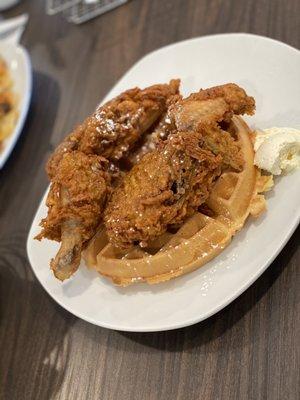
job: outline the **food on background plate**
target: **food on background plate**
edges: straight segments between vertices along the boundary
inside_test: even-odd
[[[5,61],[0,57],[0,152],[3,147],[5,139],[7,139],[13,131],[16,124],[18,115],[17,108],[17,101],[15,93],[13,91],[13,83],[9,69]]]
[[[13,83],[9,69],[4,59],[0,56],[0,92],[2,92],[12,87]]]
[[[267,207],[262,193],[273,186],[272,175],[264,175],[254,164],[253,134],[239,115],[255,113],[255,101],[240,87],[231,83],[199,91],[183,99],[179,92],[179,80],[172,80],[169,84],[152,86],[143,90],[136,88],[127,91],[97,109],[95,113],[71,133],[56,150],[46,165],[51,184],[47,200],[48,214],[41,222],[42,230],[37,239],[47,238],[61,242],[60,250],[51,262],[51,267],[56,277],[61,280],[69,278],[78,268],[82,251],[87,265],[109,278],[116,284],[124,286],[134,282],[158,283],[186,273],[199,267],[220,253],[236,232],[242,228],[247,217],[260,215]]]

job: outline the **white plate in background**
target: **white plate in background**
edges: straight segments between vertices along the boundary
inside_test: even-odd
[[[18,117],[17,122],[12,132],[3,142],[2,148],[0,152],[0,169],[2,168],[12,151],[20,135],[25,122],[29,107],[32,91],[32,75],[30,58],[25,48],[18,44],[16,44],[9,40],[0,41],[0,55],[6,62],[10,72],[13,82],[12,90],[17,96],[17,103]]]
[[[46,215],[45,196],[42,200],[32,224],[27,243],[28,256],[35,274],[45,289],[56,302],[75,315],[87,321],[103,327],[127,331],[157,331],[173,329],[191,325],[207,318],[223,308],[249,287],[267,268],[286,243],[299,223],[300,209],[300,170],[293,174],[277,179],[275,188],[268,196],[268,212],[257,220],[250,218],[241,232],[235,236],[232,242],[220,255],[198,270],[165,283],[152,286],[145,284],[138,284],[123,288],[116,287],[108,280],[89,270],[82,264],[78,272],[69,281],[62,283],[55,279],[49,269],[49,261],[55,254],[58,248],[56,243],[45,240],[41,242],[34,240],[34,236],[39,232],[39,220]],[[185,95],[203,88],[228,82],[235,82],[245,88],[248,93],[256,98],[257,111],[255,116],[247,119],[250,126],[262,128],[276,126],[300,127],[300,93],[299,89],[300,51],[274,40],[249,34],[224,34],[193,39],[171,45],[160,49],[146,56],[131,68],[108,94],[104,100],[110,99],[124,90],[136,86],[144,87],[154,83],[165,82],[172,78],[180,77],[182,81],[182,90]]]

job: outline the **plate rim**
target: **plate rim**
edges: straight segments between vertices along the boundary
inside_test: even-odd
[[[119,78],[108,92],[103,98],[97,105],[97,107],[104,103],[104,102],[108,100],[108,96],[112,89],[119,85],[125,75],[129,74],[134,68],[142,62],[149,57],[162,51],[182,44],[199,41],[207,39],[210,39],[222,37],[224,38],[227,37],[254,37],[259,39],[259,40],[272,42],[283,47],[287,47],[289,48],[297,54],[300,53],[300,50],[293,46],[276,39],[267,36],[259,35],[251,33],[243,32],[228,32],[230,33],[225,33],[209,34],[191,38],[182,40],[180,41],[171,43],[153,50],[147,53],[140,58],[136,60],[132,66],[128,68],[124,74]]]
[[[40,284],[52,299],[63,308],[75,316],[89,323],[103,328],[126,332],[160,332],[179,329],[193,325],[203,321],[216,314],[230,304],[249,288],[267,269],[283,249],[299,225],[300,219],[300,215],[298,215],[290,229],[285,236],[281,244],[273,254],[252,277],[242,286],[231,295],[226,298],[222,303],[213,308],[208,312],[199,317],[192,318],[184,322],[179,323],[175,325],[166,325],[158,329],[149,327],[137,327],[133,328],[129,326],[125,327],[124,323],[122,328],[116,325],[108,323],[103,323],[99,324],[99,322],[92,318],[87,317],[79,312],[73,311],[68,305],[62,304],[62,302],[51,294],[47,287],[39,278],[35,270],[31,261],[30,248],[32,233],[34,226],[32,223],[27,239],[26,248],[28,257],[32,271]],[[47,189],[38,208],[39,209],[48,190]]]
[[[0,155],[0,170],[4,167],[15,147],[23,130],[29,109],[30,104],[32,95],[33,77],[32,66],[30,57],[29,53],[25,47],[19,44],[17,45],[13,45],[7,44],[13,48],[15,53],[20,52],[24,58],[25,62],[25,71],[26,79],[28,87],[24,95],[21,100],[23,104],[21,109],[19,109],[19,113],[18,117],[17,122],[12,133],[10,134],[9,143],[5,146]]]
[[[33,273],[44,289],[57,304],[75,316],[89,323],[103,328],[127,332],[159,332],[178,329],[196,324],[208,318],[217,313],[226,307],[250,287],[267,269],[283,249],[299,224],[300,220],[300,216],[299,211],[291,223],[290,227],[282,239],[280,244],[274,252],[248,280],[235,291],[233,291],[230,295],[223,299],[222,303],[218,304],[207,312],[198,317],[191,318],[179,323],[166,324],[158,328],[149,326],[138,326],[139,324],[133,327],[122,324],[121,327],[112,323],[100,322],[94,318],[87,317],[80,312],[74,311],[67,305],[63,304],[61,300],[54,297],[49,291],[47,287],[38,277],[33,265],[30,248],[33,236],[33,231],[35,227],[34,222],[40,208],[44,203],[45,197],[49,189],[49,184],[41,199],[34,215],[27,239],[26,246],[27,254]],[[237,33],[226,33],[201,36],[169,44],[146,54],[132,65],[112,87],[107,94],[101,101],[100,104],[107,100],[110,92],[120,83],[124,76],[130,73],[132,69],[147,58],[156,53],[183,43],[205,40],[209,38],[221,37],[244,36],[260,38],[266,41],[274,42],[278,45],[290,48],[298,54],[300,51],[296,48],[281,41],[264,36],[248,33],[239,32]]]

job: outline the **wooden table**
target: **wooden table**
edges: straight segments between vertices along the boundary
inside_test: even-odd
[[[176,331],[148,334],[122,333],[99,328],[77,319],[59,306],[47,295],[33,275],[26,256],[25,243],[31,221],[47,184],[44,163],[53,148],[68,131],[94,108],[97,103],[132,64],[149,51],[172,42],[212,33],[245,31],[273,37],[300,48],[300,0],[229,1],[205,0],[132,0],[124,6],[81,26],[70,25],[59,16],[49,17],[45,15],[43,1],[24,0],[21,5],[6,13],[7,17],[27,11],[31,17],[22,41],[30,52],[34,70],[34,85],[31,109],[23,134],[4,169],[0,173],[0,271],[1,277],[0,308],[0,398],[4,400],[37,400],[138,399],[237,400],[251,399],[290,400],[299,398],[299,341],[300,337],[299,260],[299,228],[270,267],[257,282],[233,303],[211,318],[194,326]]]

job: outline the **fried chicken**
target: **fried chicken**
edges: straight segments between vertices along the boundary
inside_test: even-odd
[[[138,243],[142,246],[146,246],[150,241],[165,232],[168,227],[180,224],[190,215],[196,211],[198,206],[206,200],[215,178],[220,175],[222,158],[214,155],[211,151],[201,148],[202,134],[188,132],[172,135],[165,141],[160,143],[157,149],[143,157],[139,163],[126,175],[121,185],[114,192],[105,212],[105,223],[110,242],[121,248],[126,248]]]
[[[242,169],[242,159],[239,153],[239,148],[233,137],[221,127],[229,124],[233,114],[249,113],[253,114],[255,106],[254,99],[246,94],[244,90],[232,83],[198,92],[183,100],[179,99],[171,105],[160,127],[160,136],[165,140],[161,142],[157,150],[144,156],[126,177],[120,187],[115,190],[105,212],[105,223],[109,239],[116,247],[127,248],[137,244],[147,246],[153,239],[162,234],[170,227],[180,225],[186,218],[194,213],[200,205],[204,203],[210,192],[214,181],[226,167],[238,170]]]
[[[68,136],[56,150],[47,164],[47,171],[51,181],[51,185],[47,200],[48,214],[46,218],[41,221],[42,230],[37,239],[47,238],[52,240],[61,241],[61,247],[54,260],[50,263],[56,277],[61,280],[68,278],[74,273],[79,266],[82,246],[93,236],[102,218],[107,198],[111,191],[111,184],[116,174],[117,168],[113,162],[121,159],[150,126],[166,111],[168,99],[177,94],[179,86],[179,80],[172,80],[169,84],[152,86],[143,90],[136,88],[127,91],[100,107]]]
[[[108,162],[105,158],[95,155],[87,155],[78,151],[68,153],[64,154],[58,166],[56,174],[52,181],[47,199],[48,213],[47,217],[41,221],[42,231],[37,237],[39,240],[45,237],[52,240],[61,241],[62,245],[60,250],[50,265],[53,270],[56,277],[62,280],[68,278],[79,266],[82,245],[93,235],[101,220],[103,211],[107,197],[110,192],[110,176],[107,170]]]
[[[239,147],[232,137],[223,127],[227,128],[233,115],[246,114],[253,115],[255,110],[255,101],[252,97],[248,96],[246,92],[236,84],[230,83],[223,85],[214,87],[194,93],[185,99],[173,102],[169,108],[159,133],[162,138],[179,131],[200,131],[203,135],[203,146],[211,151],[215,154],[221,154],[223,159],[223,167],[230,167],[236,170],[240,170],[242,159],[239,153]]]
[[[180,131],[192,130],[195,131],[199,125],[215,123],[229,123],[234,114],[239,115],[247,114],[252,115],[255,109],[255,101],[253,97],[248,96],[244,90],[237,85],[232,83],[222,85],[199,91],[198,93],[194,93],[185,99],[174,104],[169,111],[169,116],[171,123],[175,121],[176,128]]]
[[[48,175],[51,179],[55,175],[58,164],[63,155],[67,152],[78,150],[86,154],[98,154],[112,161],[120,160],[132,147],[135,143],[154,123],[166,110],[167,106],[167,101],[173,96],[178,94],[180,80],[171,80],[169,84],[164,84],[154,85],[144,89],[134,88],[126,91],[97,109],[95,113],[89,117],[70,134],[57,148],[49,160],[46,167]]]
[[[213,154],[217,155],[221,155],[222,159],[222,170],[232,169],[236,171],[241,171],[243,164],[243,160],[238,143],[234,139],[232,135],[228,132],[220,128],[216,122],[215,124],[211,123],[212,124],[202,124],[198,126],[197,130],[202,133],[203,137],[202,148],[212,151]]]
[[[170,126],[169,122],[168,111],[171,107],[182,99],[182,95],[178,93],[170,96],[166,103],[167,108],[165,112],[161,116],[153,127],[153,129],[150,133],[148,132],[137,142],[135,146],[126,158],[127,161],[131,167],[137,163],[146,154],[155,149],[159,141],[163,139],[165,140],[171,133],[175,133],[174,129]]]
[[[245,114],[253,115],[255,108],[255,102],[253,98],[247,95],[245,91],[237,85],[232,83],[214,87],[200,91],[191,95],[185,99],[178,95],[173,96],[168,102],[168,110],[162,117],[159,123],[152,134],[148,135],[140,148],[132,154],[131,159],[134,164],[139,161],[144,154],[154,149],[159,140],[166,140],[170,135],[180,131],[201,131],[203,135],[203,146],[211,151],[215,154],[221,154],[223,158],[223,167],[231,167],[237,170],[241,168],[242,159],[239,153],[239,147],[232,137],[222,126],[227,128],[233,114]]]

